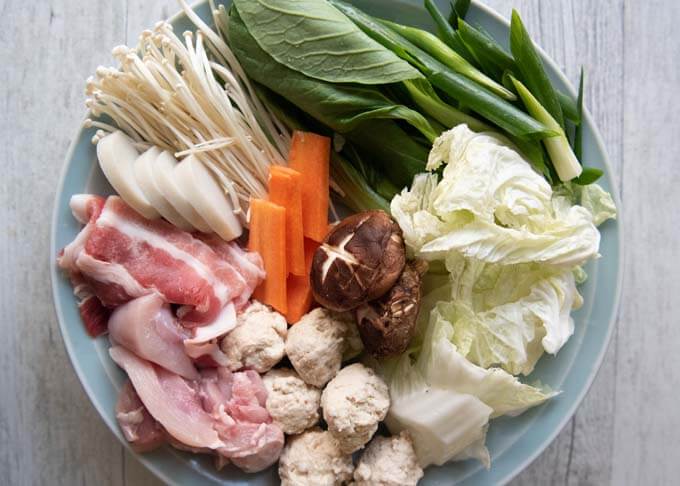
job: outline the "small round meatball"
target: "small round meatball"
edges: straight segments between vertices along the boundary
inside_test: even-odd
[[[354,472],[354,486],[416,486],[418,482],[423,476],[423,471],[418,462],[410,435],[403,431],[400,435],[389,437],[375,437],[364,451]]]
[[[284,317],[266,306],[258,302],[253,302],[248,308],[237,317],[237,326],[225,336],[221,343],[221,347],[228,360],[227,367],[233,371],[245,368],[249,368],[261,373],[267,372],[283,358],[285,350],[285,340],[288,326]]]
[[[303,316],[301,320],[290,328],[286,342],[285,351],[295,369],[302,379],[307,383],[321,388],[336,375],[341,366],[343,355],[348,349],[347,338],[350,334],[349,326],[354,326],[353,322],[342,314],[338,314],[323,308],[318,308]]]
[[[279,474],[282,486],[340,486],[351,480],[354,467],[351,455],[342,453],[333,437],[329,432],[315,428],[307,431],[288,440],[279,460]]]
[[[341,370],[327,386],[322,394],[321,402],[324,418],[328,425],[328,429],[338,441],[340,449],[345,453],[351,453],[362,448],[371,438],[377,430],[379,422],[385,418],[390,405],[390,401],[388,387],[380,377],[371,369],[359,363],[355,363]]]
[[[263,381],[268,393],[266,403],[266,407],[274,422],[287,434],[299,434],[318,423],[321,391],[317,388],[304,382],[294,370],[282,368],[271,370],[264,375]]]

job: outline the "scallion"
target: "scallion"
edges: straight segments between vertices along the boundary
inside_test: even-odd
[[[522,78],[529,90],[564,131],[565,126],[561,107],[554,89],[548,77],[539,55],[517,12],[513,10],[511,21],[510,40],[511,50],[514,56],[516,65]]]
[[[453,70],[484,86],[494,93],[503,98],[512,101],[516,100],[516,96],[510,91],[481,72],[437,37],[426,31],[412,27],[390,22],[385,20],[381,20],[382,23],[393,30],[418,47],[429,54],[442,63]]]
[[[527,87],[514,77],[511,77],[517,91],[529,113],[535,118],[554,131],[558,135],[542,139],[547,150],[553,165],[561,181],[568,181],[580,176],[583,170],[570,145],[563,129],[547,110],[530,91]]]

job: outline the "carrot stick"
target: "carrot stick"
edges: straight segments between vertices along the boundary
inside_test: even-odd
[[[309,274],[310,274],[314,254],[316,250],[320,245],[315,241],[305,238],[304,243],[306,275],[302,276],[289,275],[287,283],[288,297],[286,318],[289,324],[295,324],[309,311],[313,301]]]
[[[283,314],[287,313],[286,268],[286,209],[271,202],[259,199],[252,199],[250,205],[250,226],[249,249],[258,252],[263,260],[266,276],[262,283],[257,287],[254,293],[254,298],[272,307]]]
[[[302,192],[303,224],[304,236],[318,242],[322,242],[327,233],[329,201],[329,174],[330,138],[308,132],[294,131],[289,158],[289,167],[302,174]]]
[[[269,198],[273,203],[286,207],[286,242],[288,273],[301,276],[305,276],[305,265],[302,200],[302,174],[290,168],[279,166],[271,166],[269,184]]]

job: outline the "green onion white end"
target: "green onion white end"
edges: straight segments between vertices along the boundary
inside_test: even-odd
[[[557,135],[543,139],[545,145],[551,160],[561,181],[568,181],[577,177],[582,173],[583,169],[572,149],[564,132],[559,124],[522,83],[511,75],[511,79],[528,112],[536,119],[545,125],[550,129],[555,131]]]

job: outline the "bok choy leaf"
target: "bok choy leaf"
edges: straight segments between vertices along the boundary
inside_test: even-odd
[[[370,119],[400,119],[410,124],[424,135],[431,142],[437,135],[423,116],[416,111],[389,99],[375,87],[349,84],[338,84],[312,79],[273,60],[255,41],[241,20],[236,10],[231,11],[228,36],[231,46],[244,69],[251,78],[277,93],[331,129],[340,133],[352,132],[360,123]]]
[[[328,2],[315,0],[279,0],[272,2],[261,0],[235,0],[234,3],[243,22],[254,39],[263,50],[279,63],[312,78],[330,82],[381,85],[421,77],[418,71],[370,38]]]

